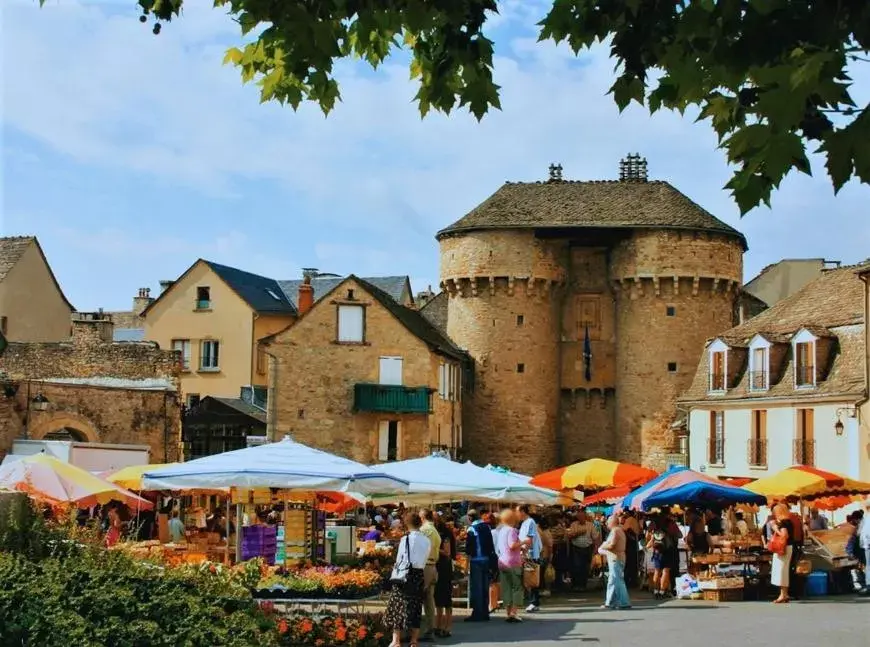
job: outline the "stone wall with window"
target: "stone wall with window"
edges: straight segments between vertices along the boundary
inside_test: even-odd
[[[456,443],[461,432],[459,388],[451,389],[446,381],[448,375],[457,376],[459,363],[433,351],[355,281],[348,279],[331,294],[323,298],[291,327],[264,341],[265,349],[270,358],[269,435],[276,439],[288,434],[295,440],[366,463],[425,456],[439,444],[448,448]],[[413,413],[362,411],[355,409],[355,397],[362,398],[390,397],[399,385],[411,389],[408,403],[417,411]]]

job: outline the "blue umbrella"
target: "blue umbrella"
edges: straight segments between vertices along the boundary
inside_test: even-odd
[[[727,484],[707,475],[695,472],[685,467],[674,467],[628,495],[621,503],[621,507],[646,511],[653,508],[674,505],[693,505],[705,507],[725,507],[740,503],[765,505],[766,497],[754,493],[746,489]]]

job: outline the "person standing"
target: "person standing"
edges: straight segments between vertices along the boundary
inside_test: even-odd
[[[456,556],[456,537],[447,522],[448,520],[442,518],[436,523],[441,539],[441,545],[437,567],[438,577],[435,587],[436,627],[434,632],[437,637],[447,638],[451,637],[453,609],[453,567]]]
[[[500,573],[499,569],[494,569],[491,573],[489,589],[489,606],[490,614],[496,613],[500,605]],[[497,555],[498,552],[499,540],[498,535],[502,527],[499,523],[500,513],[488,513],[483,515],[483,520],[490,528],[492,535],[493,543]]]
[[[427,539],[430,544],[429,554],[424,569],[424,581],[423,585],[424,591],[423,599],[424,609],[424,620],[421,639],[425,642],[431,641],[434,635],[436,610],[435,605],[435,588],[438,577],[437,564],[440,552],[441,538],[440,534],[434,523],[435,519],[434,511],[430,509],[425,509],[420,512],[423,521],[420,531]]]
[[[422,523],[418,513],[407,513],[404,518],[404,525],[408,532],[400,540],[396,555],[396,561],[391,579],[392,587],[388,597],[385,614],[385,625],[393,631],[393,638],[389,647],[401,647],[402,632],[410,632],[410,646],[417,647],[422,616],[424,569],[428,560],[430,549],[430,542],[420,531]]]
[[[629,510],[625,512],[622,524],[626,537],[625,582],[627,587],[630,588],[638,585],[640,572],[639,561],[639,539],[641,535],[641,530],[640,525],[635,515],[634,511]]]
[[[864,513],[860,520],[857,532],[858,543],[859,547],[863,549],[864,557],[863,564],[864,562],[865,592],[870,591],[870,576],[868,576],[870,565],[870,496],[865,500],[864,507]]]
[[[538,525],[542,546],[540,565],[541,565],[540,595],[550,596],[550,582],[547,581],[546,575],[553,558],[553,537],[550,528],[550,524],[548,519],[542,518]]]
[[[499,579],[507,616],[506,620],[510,623],[522,622],[517,612],[523,603],[523,561],[522,542],[516,526],[516,517],[513,510],[508,509],[502,512],[500,519],[501,523],[498,534],[498,543],[496,551],[498,556]]]
[[[607,538],[601,545],[598,552],[606,557],[608,565],[608,578],[605,602],[602,608],[609,609],[631,609],[631,604],[624,578],[626,558],[626,536],[616,515],[612,515],[607,522],[609,533]]]
[[[785,551],[781,554],[774,553],[772,558],[771,571],[771,585],[779,588],[780,593],[773,603],[786,603],[790,601],[789,593],[791,562],[794,546],[795,537],[794,524],[790,511],[785,504],[777,504],[773,509],[774,523],[774,536],[778,535],[782,537],[786,544]]]
[[[469,558],[469,595],[472,613],[464,620],[474,622],[489,621],[489,591],[490,573],[496,567],[497,563],[491,530],[487,524],[483,523],[477,510],[471,509],[468,513],[470,524],[468,528],[466,540],[466,553]]]
[[[521,505],[516,508],[517,516],[521,522],[519,530],[519,537],[525,557],[537,567],[538,573],[538,581],[537,585],[526,590],[526,612],[533,613],[538,611],[540,606],[541,562],[542,543],[537,523],[530,513],[530,505]]]
[[[596,534],[595,527],[584,510],[579,510],[575,520],[568,529],[566,535],[571,545],[571,577],[574,588],[580,591],[585,591],[588,583],[591,561],[594,549],[600,536]]]

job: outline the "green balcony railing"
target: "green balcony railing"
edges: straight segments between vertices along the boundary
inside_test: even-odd
[[[431,410],[431,397],[432,389],[425,387],[412,387],[396,385],[387,385],[363,383],[357,383],[354,390],[354,409],[358,411],[373,412],[428,414]]]

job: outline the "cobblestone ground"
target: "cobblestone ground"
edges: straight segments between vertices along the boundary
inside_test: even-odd
[[[599,599],[547,599],[539,614],[525,614],[523,625],[505,624],[503,614],[496,614],[489,623],[465,623],[457,616],[452,638],[438,640],[437,644],[482,647],[517,645],[524,647],[542,647],[592,644],[604,647],[652,647],[660,645],[678,647],[749,647],[775,645],[782,647],[812,645],[823,647],[870,647],[870,597],[839,596],[775,606],[767,602],[713,603],[698,601],[671,601],[660,603],[649,600],[635,600],[634,608],[627,611],[599,610]]]

